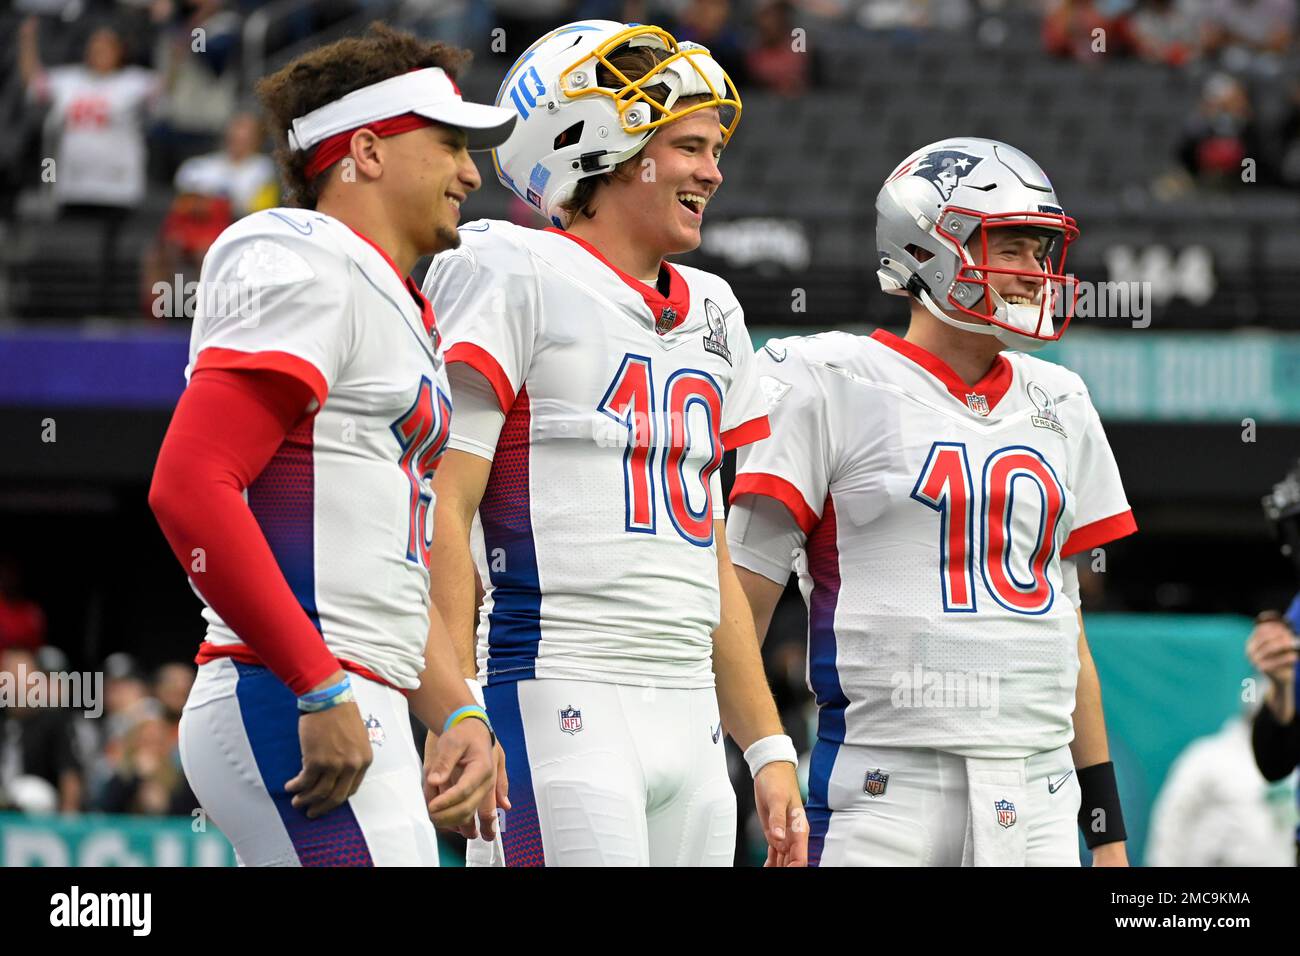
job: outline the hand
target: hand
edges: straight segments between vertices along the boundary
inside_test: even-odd
[[[498,763],[487,727],[482,721],[470,717],[440,736],[430,734],[426,742],[425,767],[425,795],[430,817],[436,826],[456,829],[469,840],[479,835],[480,829],[485,840],[494,840],[498,786],[497,775]]]
[[[337,808],[358,790],[373,759],[369,738],[356,702],[348,702],[322,711],[302,714],[299,719],[299,733],[303,764],[301,772],[285,784],[285,789],[294,795],[291,805],[305,811],[309,818],[315,819]],[[318,686],[327,687],[342,681],[344,675],[340,671]]]
[[[1260,615],[1247,643],[1246,652],[1253,667],[1266,675],[1271,683],[1269,704],[1281,723],[1289,723],[1291,718],[1291,703],[1293,699],[1296,662],[1300,657],[1296,649],[1296,636],[1276,612],[1266,612]]]
[[[495,797],[496,807],[508,811],[511,805],[508,799],[508,780],[507,776],[504,752],[498,741],[495,747],[496,775]],[[479,834],[475,820],[471,820],[468,824],[456,828],[457,832],[467,839],[476,839]],[[489,841],[494,839],[493,828],[484,825],[483,829],[484,839]]]
[[[1101,845],[1092,851],[1092,867],[1129,867],[1126,851],[1126,842],[1120,841]]]
[[[794,765],[785,761],[773,761],[762,768],[754,781],[756,807],[769,848],[765,867],[801,867],[807,865],[808,843],[808,824],[802,802]]]

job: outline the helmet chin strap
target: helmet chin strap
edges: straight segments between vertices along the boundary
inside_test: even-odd
[[[920,289],[920,298],[922,303],[932,315],[952,327],[977,334],[996,336],[1006,347],[1016,350],[1029,352],[1035,351],[1046,345],[1048,341],[995,325],[970,322],[960,320],[948,314],[937,305],[927,290]],[[1016,306],[1004,303],[1004,308],[1009,311],[1019,308],[1033,309],[1028,306]],[[1039,311],[1034,309],[1035,317]]]
[[[605,167],[592,175],[599,175],[611,172],[618,165],[635,156],[644,149],[655,131],[646,132],[644,137],[636,144],[617,154],[605,156]],[[551,204],[548,217],[555,216],[564,221],[566,230],[569,223],[560,206],[561,198],[557,195]],[[569,192],[570,197],[573,192]]]

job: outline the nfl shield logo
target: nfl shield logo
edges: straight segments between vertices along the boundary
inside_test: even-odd
[[[368,733],[368,738],[371,744],[377,746],[382,746],[386,739],[386,734],[379,720],[374,715],[369,715],[367,719],[364,723]]]
[[[1016,809],[1012,803],[1004,799],[995,802],[995,808],[997,815],[997,823],[1004,828],[1009,828],[1015,824],[1016,820]]]
[[[877,768],[878,769],[867,771],[865,777],[864,792],[873,798],[883,795],[886,790],[889,778],[889,774]]]
[[[670,306],[665,306],[662,310],[656,322],[656,330],[658,334],[664,334],[672,329],[677,319],[677,314],[674,308]]]
[[[564,733],[571,734],[575,734],[581,731],[583,726],[581,712],[570,706],[559,711],[560,728]]]
[[[987,399],[984,395],[975,393],[968,393],[966,400],[969,408],[976,413],[986,417],[989,413],[989,407]]]

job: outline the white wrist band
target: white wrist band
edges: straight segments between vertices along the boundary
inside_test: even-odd
[[[749,766],[752,776],[757,777],[758,773],[769,763],[783,761],[798,766],[798,756],[791,737],[785,735],[773,735],[759,739],[744,751],[744,758]]]
[[[478,706],[486,709],[484,695],[482,687],[476,678],[466,678],[465,682]]]

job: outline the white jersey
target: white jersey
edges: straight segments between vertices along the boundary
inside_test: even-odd
[[[36,93],[51,102],[50,119],[59,124],[61,131],[55,165],[54,194],[59,203],[83,203],[133,207],[142,201],[145,192],[146,150],[144,135],[144,109],[159,87],[155,73],[138,67],[127,67],[108,74],[99,74],[82,65],[51,68],[38,83]]]
[[[724,515],[717,473],[724,452],[768,435],[765,403],[740,305],[724,280],[699,270],[670,266],[668,296],[621,273],[582,240],[556,230],[536,231],[499,221],[480,221],[461,227],[462,246],[437,257],[424,286],[442,321],[449,363],[466,362],[491,383],[505,418],[472,538],[485,596],[478,629],[480,673],[491,683],[539,677],[684,688],[713,686],[711,634],[720,620],[714,519]],[[486,457],[494,454],[455,430],[449,446]]]
[[[403,690],[418,687],[428,629],[429,556],[434,508],[432,477],[449,432],[451,401],[432,311],[412,280],[404,278],[379,248],[335,218],[310,210],[274,209],[252,214],[225,230],[205,256],[186,375],[205,368],[279,370],[311,385],[318,407],[296,426],[245,495],[295,596],[336,656]],[[214,611],[205,607],[209,644],[227,648],[239,640]]]
[[[820,706],[819,737],[831,743],[934,748],[969,756],[1022,757],[1055,749],[1070,741],[1078,663],[1076,608],[1063,592],[1062,558],[1094,548],[1136,529],[1103,428],[1082,379],[1065,368],[1019,353],[1002,354],[982,381],[969,388],[937,357],[882,330],[869,337],[835,333],[770,341],[758,355],[763,384],[771,402],[772,438],[740,453],[732,501],[760,494],[784,503],[807,539],[792,561],[809,608],[809,684]],[[751,547],[729,535],[733,561],[762,574],[771,564],[750,557]]]

